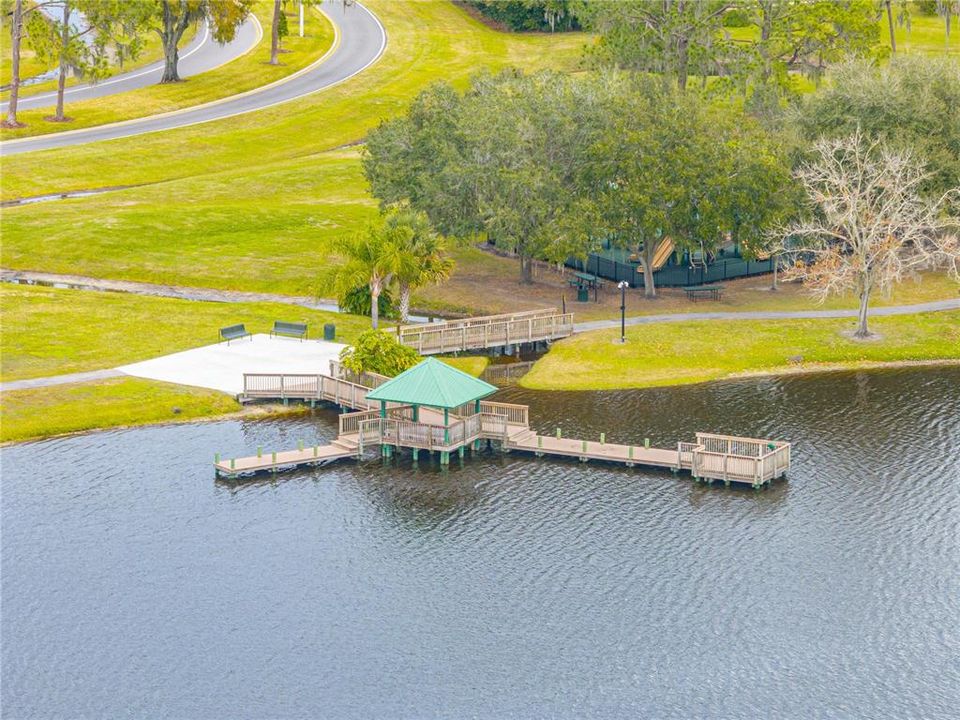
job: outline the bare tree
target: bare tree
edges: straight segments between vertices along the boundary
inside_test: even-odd
[[[960,188],[953,188],[934,202],[921,197],[917,188],[926,176],[922,166],[909,151],[892,151],[880,141],[869,141],[859,129],[852,136],[836,140],[822,139],[815,144],[816,159],[795,171],[812,204],[810,216],[780,231],[781,247],[806,255],[807,259],[784,272],[789,279],[801,279],[821,302],[829,295],[855,291],[859,300],[859,321],[855,337],[868,337],[867,317],[870,298],[875,291],[888,292],[894,285],[924,269],[943,268],[960,281],[960,244],[955,233],[959,218],[950,210],[960,196]]]

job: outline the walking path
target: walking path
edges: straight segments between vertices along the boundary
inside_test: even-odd
[[[656,323],[704,320],[769,320],[792,319],[821,319],[857,317],[858,313],[857,309],[840,309],[836,310],[768,311],[728,311],[664,314],[628,317],[624,323],[628,326],[632,326]],[[960,298],[956,298],[911,305],[876,307],[870,309],[870,317],[889,316],[960,309]],[[620,328],[620,319],[578,323],[574,325],[575,333],[601,329]]]
[[[61,274],[0,269],[0,281],[24,284],[51,285],[75,289],[127,292],[135,294],[205,301],[234,303],[255,302],[275,302],[337,312],[336,303],[307,297],[162,285],[129,281],[120,281]],[[772,320],[848,318],[857,316],[857,309],[834,310],[764,311],[720,311],[634,316],[626,319],[626,325],[631,326],[659,323],[704,320]],[[117,377],[126,374],[122,369],[106,369],[94,371],[75,373],[0,383],[0,392],[45,387]],[[960,297],[918,304],[872,308],[871,316],[890,316],[953,310],[960,310]],[[620,320],[602,320],[574,324],[574,332],[619,328]]]
[[[269,293],[251,292],[198,288],[130,281],[94,278],[85,276],[28,271],[0,269],[0,282],[8,282],[17,284],[50,286],[70,289],[121,292],[139,295],[214,302],[236,303],[269,302],[299,306],[338,313],[338,306],[334,300]]]

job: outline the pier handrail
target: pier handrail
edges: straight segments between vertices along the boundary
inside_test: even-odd
[[[346,413],[339,416],[339,435],[355,434],[360,432],[360,426],[361,422],[372,419],[379,419],[379,410],[367,410],[355,412]]]
[[[432,323],[425,323],[402,325],[399,329],[401,333],[407,330],[470,327],[497,321],[504,321],[560,314],[560,310],[555,307],[517,312],[446,320]]]
[[[570,335],[573,330],[573,313],[557,313],[555,314],[503,319],[476,318],[474,324],[451,326],[444,325],[432,326],[416,326],[400,330],[399,341],[423,354],[470,350],[556,339]]]

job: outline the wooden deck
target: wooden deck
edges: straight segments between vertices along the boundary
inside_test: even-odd
[[[561,313],[557,308],[529,311],[510,314],[478,317],[437,323],[402,326],[398,332],[400,342],[415,349],[422,355],[483,349],[554,340],[570,336],[573,332],[573,313]]]
[[[265,453],[215,462],[216,474],[233,477],[243,474],[363,456],[365,449],[378,445],[387,456],[396,448],[410,449],[416,459],[418,451],[440,452],[441,464],[447,464],[452,453],[478,447],[480,440],[497,441],[505,451],[524,451],[540,456],[574,457],[583,462],[603,461],[689,472],[696,480],[744,484],[759,488],[786,474],[790,466],[790,443],[777,441],[697,432],[695,442],[678,442],[676,448],[652,448],[648,443],[632,445],[537,434],[529,428],[529,408],[524,405],[481,401],[479,414],[472,404],[450,412],[446,425],[441,411],[421,406],[417,421],[413,420],[413,407],[394,403],[388,405],[386,417],[381,417],[379,403],[365,399],[370,386],[328,375],[285,375],[245,374],[245,396],[321,400],[356,410],[339,416],[338,439],[327,445]],[[384,381],[383,376],[367,375],[352,378],[372,385]],[[339,375],[348,374],[334,362],[330,371]]]

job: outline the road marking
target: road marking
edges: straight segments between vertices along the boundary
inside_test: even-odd
[[[143,76],[154,72],[162,68],[163,61],[155,61],[138,72],[125,73],[98,83],[80,85],[65,89],[64,95],[95,87],[102,87]],[[210,37],[208,24],[204,21],[204,35],[201,41],[193,48],[178,59],[183,60],[200,50]],[[48,98],[56,98],[57,92],[50,92],[45,94],[23,96],[24,101],[44,100]]]
[[[0,142],[0,148],[14,146],[39,141],[45,138],[51,139],[89,133],[188,113],[219,105],[284,84],[313,69],[325,61],[340,45],[341,33],[338,25],[324,9],[318,8],[321,13],[327,17],[334,29],[335,37],[334,42],[325,54],[310,65],[286,77],[269,84],[207,103],[158,114],[103,125],[46,135],[28,137]],[[329,84],[315,88],[291,97],[281,99],[266,105],[168,127],[150,129],[113,138],[94,138],[88,141],[50,148],[41,148],[35,151],[52,150],[110,140],[116,140],[217,121],[267,109],[288,102],[337,86],[367,69],[381,58],[387,45],[387,33],[379,18],[361,3],[356,2],[354,6],[362,9],[376,22],[381,34],[381,44],[375,56],[362,67],[352,73]]]

